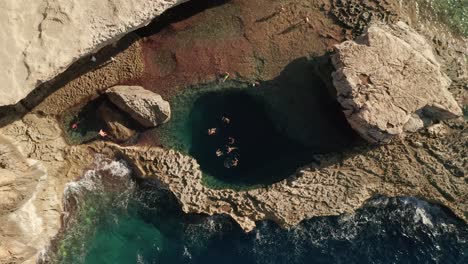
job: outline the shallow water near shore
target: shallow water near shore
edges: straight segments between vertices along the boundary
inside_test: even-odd
[[[289,230],[282,229],[272,222],[264,221],[257,223],[257,228],[249,233],[244,233],[236,223],[224,216],[209,217],[200,215],[184,214],[176,200],[169,191],[162,189],[155,182],[142,182],[135,184],[128,178],[129,172],[123,162],[108,162],[102,167],[110,170],[111,175],[117,175],[123,182],[119,186],[127,186],[125,191],[105,191],[104,184],[101,180],[72,185],[87,186],[88,190],[93,190],[92,195],[82,197],[81,210],[76,223],[70,227],[58,243],[58,253],[53,262],[62,263],[240,263],[466,263],[468,259],[468,226],[440,207],[414,198],[405,197],[395,198],[377,197],[369,201],[354,214],[335,217],[318,217],[307,220]],[[94,171],[93,179],[102,179],[97,175],[103,172]]]
[[[171,193],[153,182],[134,182],[124,169],[125,178],[116,183],[125,189],[109,190],[92,180],[82,184],[90,188],[78,197],[76,219],[57,242],[57,250],[52,262],[63,263],[294,263],[468,263],[468,226],[442,207],[411,197],[375,197],[351,215],[312,218],[289,230],[281,229],[275,222],[265,221],[257,222],[257,228],[247,234],[227,216],[207,216],[182,213],[179,203]],[[289,176],[299,167],[314,162],[312,154],[339,151],[345,146],[349,147],[353,137],[332,112],[324,112],[320,109],[338,109],[320,95],[326,89],[311,90],[324,87],[311,72],[309,62],[292,63],[279,80],[253,87],[251,83],[233,81],[209,83],[176,95],[171,103],[174,115],[170,122],[158,131],[162,144],[196,158],[204,172],[203,183],[214,188],[248,189],[276,182]],[[331,116],[330,120],[323,119],[315,121],[322,130],[313,130],[307,137],[321,142],[325,137],[329,140],[324,145],[301,142],[302,135],[288,135],[285,131],[290,123],[280,123],[293,115],[279,116],[285,112],[282,104],[298,105],[293,95],[302,98],[308,95],[307,115],[295,115],[313,119]],[[219,148],[224,152],[227,139],[232,136],[236,139],[232,147],[238,147],[239,167],[233,170],[224,168],[225,158],[214,155]],[[206,130],[213,127],[220,128],[216,137],[207,137]],[[104,166],[123,169],[125,163],[115,162]],[[220,120],[225,114],[232,120],[231,126],[227,126]],[[265,106],[265,100],[280,106],[279,111]],[[282,86],[291,90],[280,94]],[[172,67],[161,68],[162,75]],[[272,112],[278,119],[271,121]],[[238,120],[242,120],[242,125],[237,127]],[[278,102],[277,98],[289,99]]]

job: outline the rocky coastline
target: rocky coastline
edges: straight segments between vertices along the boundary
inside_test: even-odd
[[[468,39],[446,32],[443,24],[425,21],[396,3],[372,9],[376,1],[367,1],[363,8],[374,15],[374,19],[354,21],[352,12],[334,2],[322,1],[309,5],[301,13],[299,4],[294,3],[265,10],[259,15],[244,10],[258,11],[261,4],[247,1],[236,1],[205,11],[192,20],[173,22],[169,31],[150,37],[135,35],[120,42],[124,48],[111,55],[105,49],[95,54],[99,61],[86,66],[82,75],[67,79],[70,73],[61,74],[68,81],[47,84],[53,88],[37,92],[43,100],[37,100],[31,95],[16,106],[1,109],[0,152],[0,259],[10,263],[35,263],[38,255],[60,231],[65,232],[64,190],[67,183],[80,178],[93,165],[95,154],[125,159],[138,178],[158,181],[169,189],[179,201],[184,212],[212,215],[221,214],[229,215],[247,232],[254,229],[258,220],[273,220],[285,229],[294,226],[304,220],[317,216],[339,215],[353,212],[374,196],[415,196],[447,207],[463,221],[468,222],[467,146],[468,124],[459,106],[466,110],[468,102],[466,84],[468,80]],[[447,96],[454,119],[436,118],[415,129],[402,131],[408,120],[419,108],[411,109],[398,122],[397,129],[381,129],[378,133],[384,140],[369,140],[380,145],[362,143],[338,153],[317,154],[314,158],[317,162],[300,168],[288,178],[268,186],[242,191],[212,189],[202,184],[202,173],[196,160],[191,157],[151,142],[159,125],[169,121],[167,113],[162,119],[140,127],[124,124],[125,131],[103,139],[96,135],[90,141],[74,145],[67,141],[67,128],[63,120],[64,113],[73,108],[79,109],[97,98],[107,98],[106,91],[116,85],[139,85],[162,95],[162,99],[169,99],[179,90],[194,84],[222,80],[225,72],[232,73],[231,78],[250,83],[266,81],[276,76],[292,60],[315,51],[314,57],[324,56],[329,67],[334,46],[365,32],[371,21],[393,23],[403,20],[423,37],[437,62],[439,77],[433,83],[444,80],[442,95]],[[203,68],[203,59],[193,68],[187,66],[194,56],[207,54],[198,38],[191,53],[178,46],[171,50],[165,47],[164,37],[177,39],[193,27],[193,23],[210,21],[223,11],[232,13],[240,27],[239,36],[226,36],[224,32],[217,32],[219,39],[230,39],[229,43],[221,43],[213,49],[215,55],[207,55],[214,68],[207,74],[195,67]],[[267,17],[274,26],[283,23],[282,12],[291,14],[299,22],[284,32],[299,44],[310,43],[315,46],[292,51],[295,47],[280,35],[274,41],[278,48],[285,48],[284,53],[264,48],[271,43],[260,37],[262,32],[253,32]],[[113,35],[119,36],[144,24],[168,7],[159,8],[158,1],[153,1],[158,8],[136,24]],[[255,62],[232,59],[239,55],[224,49],[230,45],[234,45]],[[171,56],[153,58],[149,46],[159,45]],[[90,48],[78,50],[87,52],[72,56],[76,58],[102,47],[111,37]],[[71,60],[50,72],[42,81],[48,80],[69,65]],[[331,74],[336,69],[327,70],[324,82],[333,88]],[[176,64],[173,71],[160,67],[171,63],[173,58]],[[425,102],[441,97],[436,91]],[[123,119],[113,118],[114,124],[121,124]],[[115,126],[108,125],[106,130],[112,133]],[[312,15],[318,18],[311,22]],[[183,32],[173,35],[169,32]],[[340,91],[337,87],[339,101]]]

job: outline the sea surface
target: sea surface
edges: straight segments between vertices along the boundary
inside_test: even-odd
[[[269,221],[260,221],[252,232],[246,233],[226,215],[210,216],[183,213],[175,197],[156,182],[135,180],[125,162],[101,158],[97,159],[94,168],[86,172],[81,180],[67,184],[64,206],[74,212],[70,216],[67,229],[54,243],[56,247],[43,257],[54,263],[120,264],[127,263],[273,263],[462,263],[468,263],[468,226],[445,208],[414,197],[374,197],[354,213],[339,216],[317,217],[305,220],[296,227],[286,230]],[[468,31],[467,17],[468,7],[466,0],[418,0],[420,4],[431,6],[439,18],[466,36]],[[205,166],[212,169],[211,173],[206,173],[214,186],[240,185],[216,176],[219,164],[208,161]],[[196,156],[197,150],[183,144],[190,144],[194,134],[174,138],[174,144],[180,144],[179,149]],[[210,153],[216,150],[218,142],[209,148]],[[182,121],[173,127],[180,128],[186,124]],[[205,108],[201,108],[198,112],[203,112]],[[291,164],[296,167],[302,164]],[[252,184],[265,183],[261,181]]]
[[[289,230],[282,229],[273,222],[263,221],[257,223],[257,228],[249,233],[244,233],[237,224],[226,216],[208,216],[183,213],[177,201],[170,193],[155,182],[135,182],[124,161],[113,161],[102,158],[97,161],[95,169],[88,171],[80,181],[69,184],[65,193],[70,203],[79,200],[77,220],[57,243],[58,251],[53,260],[58,263],[87,263],[91,264],[114,263],[289,263],[468,263],[468,226],[442,207],[412,197],[400,197],[396,198],[374,197],[353,214],[329,217],[318,217],[307,220]]]

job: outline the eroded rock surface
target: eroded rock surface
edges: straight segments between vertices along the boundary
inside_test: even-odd
[[[195,160],[172,150],[165,150],[155,147],[122,147],[115,145],[110,146],[126,156],[140,177],[156,179],[166,185],[180,201],[185,212],[212,214],[228,214],[240,224],[244,230],[249,231],[255,227],[255,221],[268,219],[273,220],[284,227],[291,227],[305,219],[317,216],[336,215],[352,212],[361,206],[363,202],[375,195],[398,196],[415,196],[448,206],[461,218],[467,221],[468,209],[468,187],[466,183],[467,157],[466,148],[460,147],[467,139],[468,131],[465,123],[442,125],[447,133],[431,138],[415,134],[400,142],[375,148],[366,148],[356,149],[341,156],[336,154],[317,156],[320,164],[311,164],[298,170],[296,174],[287,179],[267,187],[247,191],[215,190],[202,185],[202,174]]]
[[[81,175],[83,169],[93,159],[85,146],[68,147],[61,136],[62,132],[57,122],[54,118],[28,114],[22,119],[0,129],[0,263],[36,263],[36,256],[42,249],[48,245],[50,239],[56,235],[60,227],[60,219],[62,211],[61,200],[65,183]]]
[[[134,119],[142,125],[146,127],[153,127],[164,123],[168,121],[171,115],[171,112],[169,102],[163,100],[160,95],[139,86],[116,86],[107,90],[106,93],[111,102],[115,104],[117,107],[126,112]]]
[[[466,123],[444,123],[389,145],[320,157],[321,165],[313,164],[298,171],[297,175],[267,188],[241,192],[226,190],[212,190],[201,185],[201,173],[195,160],[175,152],[158,148],[128,147],[124,149],[113,145],[113,149],[123,152],[143,176],[164,182],[174,192],[187,212],[201,212],[210,214],[227,213],[239,222],[245,230],[252,230],[257,219],[272,219],[284,226],[290,226],[305,218],[321,215],[338,214],[354,210],[367,198],[376,194],[395,196],[404,195],[416,195],[447,206],[463,219],[467,218],[467,132]],[[32,208],[37,208],[37,215],[44,220],[38,224],[25,218],[18,218],[10,211],[0,216],[0,259],[14,263],[35,262],[34,256],[60,228],[61,202],[64,183],[80,176],[87,159],[93,157],[85,150],[90,145],[69,147],[57,133],[55,117],[75,105],[101,93],[103,89],[138,78],[143,70],[140,43],[136,42],[129,48],[101,67],[89,72],[65,85],[48,97],[34,110],[37,114],[30,114],[0,129],[0,134],[5,135],[18,146],[25,157],[38,160],[48,170],[45,180],[26,185],[36,189],[18,200],[14,199],[11,208],[25,208],[21,212],[33,212]],[[216,29],[229,24],[213,14],[226,14],[245,27],[245,32],[238,30],[241,39],[231,43],[233,30],[217,31],[205,30],[198,43],[191,37],[187,50],[178,51],[174,65],[164,68],[148,68],[148,72],[159,74],[165,78],[151,78],[155,85],[144,82],[138,83],[151,88],[168,98],[162,89],[187,86],[182,80],[188,76],[198,83],[205,75],[225,72],[236,73],[243,78],[256,79],[257,65],[263,65],[261,80],[268,80],[276,76],[291,59],[311,54],[322,54],[325,48],[343,40],[342,28],[333,24],[331,20],[321,15],[317,8],[308,8],[299,1],[293,1],[278,13],[274,13],[275,6],[263,1],[233,1],[243,6],[223,5],[239,13],[234,14],[213,8],[201,13],[214,15],[204,18],[213,23],[212,28]],[[464,76],[459,82],[463,85],[451,88],[460,103],[466,97],[466,89],[461,88],[466,84],[466,42],[464,46],[454,45],[459,48],[439,49],[437,54],[446,56],[445,70],[453,70],[455,75]],[[170,27],[168,31],[180,30],[185,33],[200,22],[200,18],[194,18],[195,22],[182,21]],[[305,16],[314,19],[288,30],[291,17],[303,22]],[[172,58],[166,48],[158,47],[156,54]],[[253,65],[245,62],[245,58],[253,58],[262,63]],[[213,32],[220,35],[212,41],[206,42],[206,36],[213,36]],[[28,232],[33,225],[46,232]],[[102,151],[105,143],[100,142],[93,150]],[[454,67],[450,60],[460,61],[459,67]],[[247,41],[257,48],[253,54]],[[168,46],[175,44],[175,38],[167,41]],[[173,85],[168,81],[180,81],[179,85]],[[7,184],[15,177],[10,174]],[[182,72],[174,69],[191,69]],[[416,22],[412,25],[427,26]],[[211,47],[206,44],[221,44]],[[318,5],[309,1],[310,6]],[[21,207],[29,201],[29,206]],[[30,6],[38,4],[31,1]],[[262,48],[262,43],[269,48]],[[151,56],[149,61],[155,61]]]
[[[392,138],[405,132],[414,132],[436,120],[455,118],[462,115],[462,111],[448,89],[451,81],[441,70],[441,66],[437,61],[428,42],[424,38],[401,21],[391,26],[376,24],[370,26],[366,34],[353,41],[347,41],[336,46],[336,52],[332,60],[336,70],[333,74],[333,82],[337,91],[338,100],[344,109],[347,120],[360,135],[372,143],[386,143]]]
[[[7,0],[0,3],[0,25],[2,26],[0,58],[4,69],[0,74],[1,91],[0,106],[14,104],[25,97],[39,84],[49,80],[62,72],[78,59],[92,53],[116,40],[125,34],[147,24],[156,16],[171,7],[186,0],[146,0],[128,1],[124,0],[98,1],[87,0],[83,1],[45,0],[36,1],[16,0]]]

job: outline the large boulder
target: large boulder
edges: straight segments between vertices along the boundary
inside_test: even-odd
[[[0,23],[2,30],[0,36],[1,47],[0,52],[1,63],[4,70],[0,72],[0,94],[0,106],[14,104],[25,97],[38,85],[51,79],[62,72],[78,59],[94,52],[106,45],[115,41],[127,33],[147,24],[154,18],[165,10],[187,0],[110,0],[106,1],[86,0],[75,1],[65,0],[1,0],[0,5]]]
[[[106,91],[106,93],[111,102],[115,104],[117,107],[126,112],[134,119],[142,125],[146,127],[153,127],[165,123],[170,119],[171,113],[170,106],[168,102],[162,99],[160,95],[145,89],[139,86],[114,86]]]
[[[365,34],[353,41],[346,41],[336,46],[336,54],[331,58],[336,70],[332,75],[334,85],[337,91],[337,99],[344,109],[345,116],[352,127],[364,138],[373,143],[386,143],[394,137],[405,132],[414,132],[423,127],[431,124],[433,120],[437,120],[455,118],[462,115],[462,111],[448,90],[451,80],[441,72],[440,65],[435,58],[430,45],[424,37],[420,35],[403,22],[399,22],[393,25],[387,25],[375,24],[370,26]]]
[[[111,107],[110,103],[104,103],[98,107],[98,114],[105,124],[106,128],[106,132],[109,133],[110,138],[114,141],[120,143],[127,141],[131,138],[136,134],[135,130],[131,129],[128,121],[124,117],[124,116],[119,113],[118,109]]]

